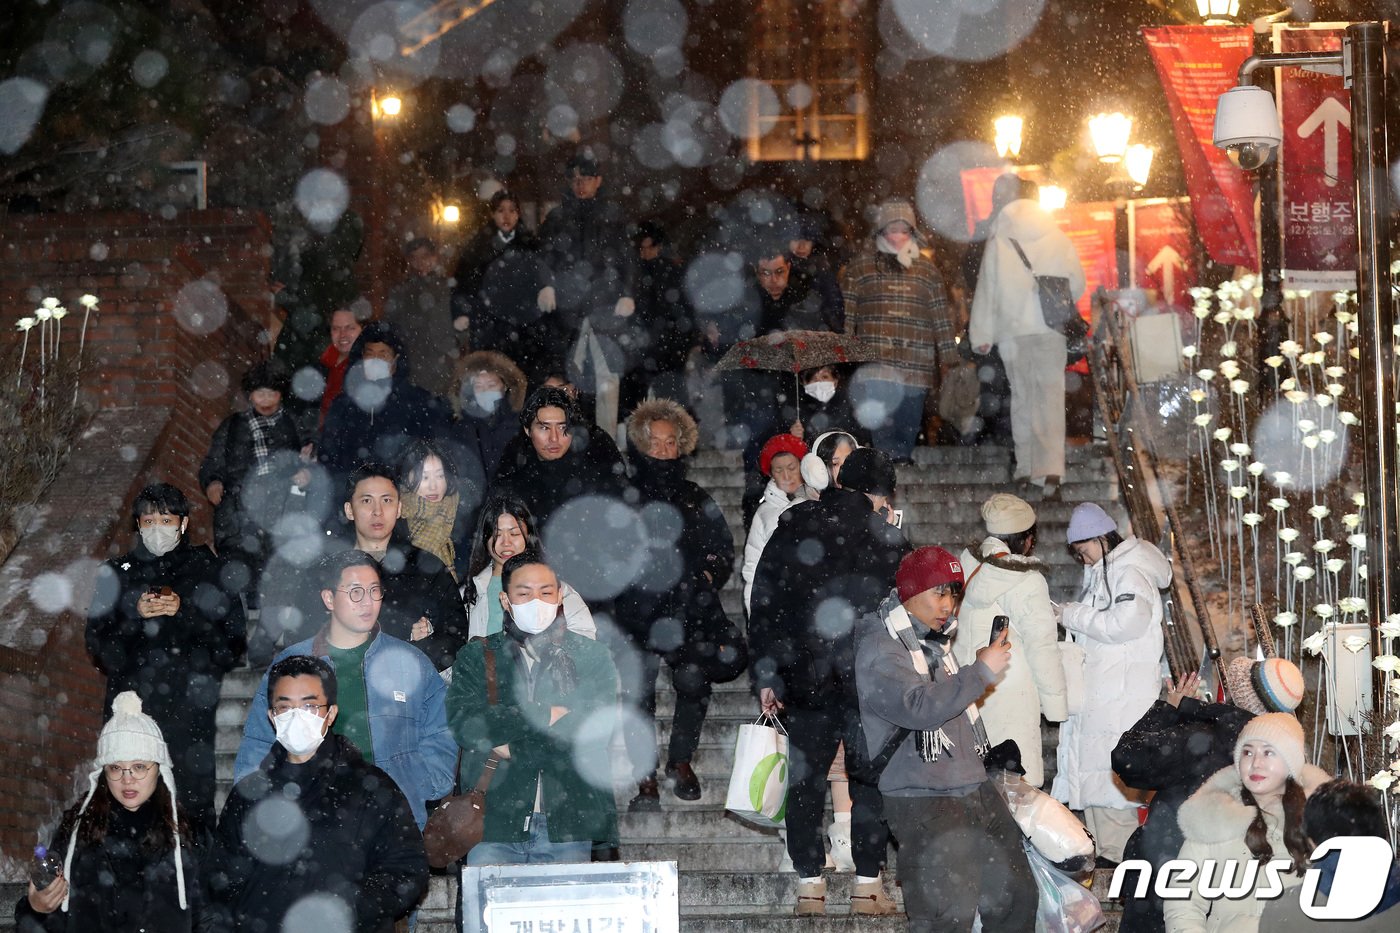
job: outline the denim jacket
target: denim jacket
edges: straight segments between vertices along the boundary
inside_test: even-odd
[[[374,751],[374,764],[392,777],[408,800],[420,830],[427,820],[425,801],[438,799],[453,793],[457,747],[447,724],[445,702],[447,687],[429,659],[416,647],[376,630],[363,662],[369,705],[369,725]],[[267,677],[265,673],[251,704],[235,766],[235,783],[262,765],[276,739],[273,726],[267,715]],[[324,627],[316,636],[284,649],[275,660],[294,655],[313,655],[329,661]]]

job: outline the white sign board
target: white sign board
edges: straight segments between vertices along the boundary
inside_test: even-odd
[[[602,862],[598,863],[518,865],[470,867],[462,869],[462,933],[679,933],[678,871],[676,862]]]

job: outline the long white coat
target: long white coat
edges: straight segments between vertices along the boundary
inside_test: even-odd
[[[1052,794],[1075,810],[1091,807],[1127,808],[1137,804],[1126,797],[1111,768],[1111,753],[1121,737],[1154,703],[1161,692],[1161,657],[1163,653],[1163,609],[1160,591],[1171,583],[1171,564],[1157,548],[1130,535],[1108,555],[1106,575],[1103,560],[1085,570],[1080,600],[1063,606],[1061,623],[1085,652],[1085,698],[1083,712],[1071,715],[1062,727]]]
[[[1019,257],[1011,243],[1012,238],[1020,244],[1037,275],[1069,278],[1070,293],[1078,299],[1086,287],[1085,273],[1070,239],[1060,230],[1053,217],[1033,201],[1022,199],[1008,204],[998,217],[988,240],[970,313],[969,337],[974,347],[996,344],[1005,350],[1013,338],[1051,333],[1042,316],[1038,290],[1034,277]]]
[[[979,711],[993,746],[1007,739],[1015,740],[1020,749],[1027,782],[1039,787],[1045,781],[1040,716],[1057,723],[1067,717],[1065,679],[1056,644],[1057,630],[1043,564],[1035,558],[1007,554],[1005,542],[991,535],[978,546],[976,555],[968,548],[961,556],[965,579],[970,577],[958,615],[958,629],[953,641],[953,653],[962,668],[972,663],[978,650],[988,643],[994,616],[1008,615],[1010,637],[1013,647],[1011,661],[1005,672],[979,701]]]
[[[764,490],[761,501],[753,516],[745,541],[744,557],[741,570],[745,611],[749,610],[752,587],[756,568],[765,546],[775,529],[781,514],[793,505],[807,500],[800,487],[798,498],[791,498],[778,487],[775,481],[770,479]]]
[[[597,631],[590,610],[580,595],[566,583],[559,581],[567,629],[590,639],[596,639]],[[490,614],[490,608],[485,597],[492,573],[492,568],[489,564],[472,581],[478,595],[476,602],[467,606],[470,638],[486,637]]]

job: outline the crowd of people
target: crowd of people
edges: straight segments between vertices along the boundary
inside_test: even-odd
[[[255,365],[241,383],[249,404],[219,425],[197,479],[215,515],[213,549],[189,540],[190,496],[165,482],[146,487],[133,503],[133,547],[101,567],[87,627],[87,649],[109,685],[89,790],[52,836],[64,869],[19,904],[20,930],[390,929],[422,900],[430,874],[421,833],[439,800],[490,783],[483,836],[464,864],[574,863],[617,856],[616,781],[626,780],[629,813],[660,810],[663,793],[694,802],[705,792],[694,764],[714,686],[748,674],[757,710],[779,716],[791,742],[784,838],[800,917],[827,913],[826,871],[852,872],[851,913],[894,914],[883,877],[893,843],[911,930],[1034,930],[1038,888],[995,776],[1012,770],[1039,787],[1048,751],[1058,763],[1051,793],[1084,816],[1101,859],[1289,855],[1300,868],[1336,809],[1366,815],[1376,803],[1357,788],[1327,784],[1303,759],[1301,674],[1285,661],[1235,662],[1228,704],[1203,703],[1186,677],[1159,701],[1167,559],[1091,502],[1075,507],[1064,542],[1085,568],[1081,595],[1063,606],[1051,600],[1035,502],[1055,497],[1063,469],[1063,431],[1040,414],[1064,406],[1046,372],[1065,367],[1064,335],[1036,326],[1034,265],[1074,275],[1026,188],[1000,185],[970,322],[956,318],[908,203],[887,202],[876,211],[868,249],[839,272],[813,258],[810,224],[753,253],[748,297],[724,309],[692,307],[660,226],[627,224],[586,155],[569,163],[568,195],[535,235],[522,226],[518,201],[502,190],[449,281],[430,242],[408,244],[414,276],[391,293],[377,321],[336,310],[319,370],[289,374],[272,362]],[[896,465],[938,437],[923,418],[929,394],[960,360],[962,348],[998,353],[1009,383],[1018,486],[981,504],[984,539],[961,550],[912,546],[901,526]],[[724,441],[745,451],[747,497],[742,557],[720,505],[685,474],[701,435],[687,392],[686,367],[711,364],[741,340],[800,329],[859,335],[882,355],[857,372],[834,361],[799,375],[800,400],[776,374],[742,368],[723,377]],[[264,674],[247,715],[227,803],[215,812],[215,713],[223,676],[244,660]],[[1153,901],[1131,904],[1123,929],[1254,930],[1264,902]],[[656,691],[663,661],[676,693],[664,763],[658,751]],[[737,569],[744,594],[739,618],[725,612],[720,595]],[[1042,748],[1041,719],[1062,723],[1058,748]]]

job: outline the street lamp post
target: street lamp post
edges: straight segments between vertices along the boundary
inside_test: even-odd
[[[1389,254],[1391,232],[1386,123],[1386,91],[1385,33],[1383,23],[1368,22],[1348,25],[1341,52],[1260,53],[1245,60],[1239,71],[1239,85],[1251,86],[1256,70],[1278,66],[1341,66],[1351,91],[1351,119],[1358,250],[1358,307],[1365,324],[1360,331],[1360,360],[1372,391],[1361,393],[1363,438],[1365,446],[1365,498],[1375,551],[1369,552],[1367,580],[1373,638],[1379,625],[1397,610],[1393,560],[1400,552],[1395,509],[1400,499],[1400,479],[1396,473],[1397,436],[1394,373],[1394,314]],[[1376,689],[1372,696],[1378,705],[1383,695]],[[1217,118],[1216,136],[1223,137]]]
[[[1100,162],[1112,164],[1121,162],[1127,150],[1133,122],[1132,118],[1120,112],[1097,114],[1089,119],[1089,128],[1093,144]]]
[[[1232,25],[1238,22],[1239,0],[1196,0],[1197,9],[1205,25]]]

